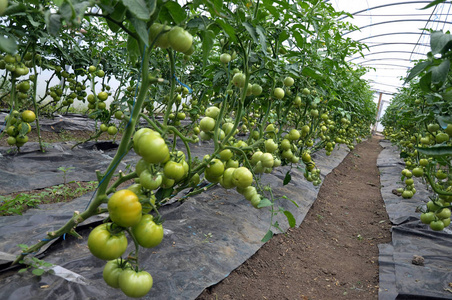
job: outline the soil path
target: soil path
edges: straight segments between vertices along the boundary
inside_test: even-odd
[[[197,300],[256,299],[378,299],[378,244],[390,242],[390,224],[380,192],[379,170],[376,166],[377,157],[381,150],[378,136],[358,144],[355,148],[336,169],[327,176],[322,185],[317,199],[299,228],[289,230],[287,234],[278,235],[264,245],[258,252],[220,283],[207,289],[199,296]]]

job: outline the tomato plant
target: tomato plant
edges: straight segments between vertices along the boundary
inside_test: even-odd
[[[431,188],[433,192],[429,199],[425,199],[426,204],[420,207],[421,214],[420,219],[422,223],[429,224],[431,229],[437,231],[442,230],[450,224],[450,214],[452,195],[452,172],[451,157],[452,159],[450,128],[452,128],[452,106],[450,102],[448,92],[452,85],[450,77],[451,71],[449,67],[442,69],[441,66],[449,66],[452,47],[443,41],[450,39],[450,34],[437,31],[431,31],[431,51],[425,60],[420,62],[411,70],[406,79],[409,85],[401,90],[394,98],[382,119],[382,123],[385,127],[384,134],[399,148],[406,167],[400,175],[405,185],[402,189],[402,197],[411,198],[417,193],[412,176],[423,178]],[[415,121],[416,126],[412,126]]]
[[[126,295],[139,297],[147,293],[152,285],[152,277],[139,268],[139,247],[151,247],[160,243],[163,233],[159,209],[172,196],[190,188],[194,194],[204,191],[201,179],[237,191],[256,208],[269,208],[271,216],[267,240],[279,226],[273,216],[280,211],[293,226],[293,215],[283,208],[275,209],[277,200],[260,178],[280,166],[289,166],[283,184],[289,183],[291,168],[301,168],[306,179],[316,185],[321,183],[320,169],[316,165],[313,153],[324,149],[329,156],[338,144],[344,144],[352,150],[355,142],[370,134],[370,126],[375,120],[376,109],[369,86],[362,77],[367,70],[346,62],[344,58],[364,50],[364,44],[341,37],[342,33],[356,28],[339,20],[342,13],[336,12],[328,2],[313,0],[293,3],[264,1],[250,7],[242,1],[222,2],[189,2],[182,6],[176,1],[142,1],[138,9],[136,1],[108,0],[94,2],[64,1],[47,1],[38,7],[31,0],[18,5],[14,0],[15,9],[5,9],[5,17],[12,21],[11,28],[0,26],[0,70],[6,70],[2,80],[12,87],[8,92],[10,113],[7,120],[8,143],[20,148],[26,141],[31,121],[39,131],[39,115],[67,111],[76,101],[86,104],[88,117],[96,120],[99,128],[93,138],[97,138],[103,131],[114,137],[121,136],[117,152],[107,169],[97,173],[100,184],[93,200],[85,211],[74,215],[63,227],[49,234],[49,240],[68,233],[80,222],[102,211],[108,211],[107,225],[92,231],[93,236],[102,234],[99,241],[124,240],[125,231],[133,240],[135,248],[122,263],[114,262],[108,264],[106,282],[113,286],[119,285]],[[128,173],[116,173],[117,167],[129,150],[142,157]],[[42,70],[49,71],[59,84],[48,83],[44,97],[35,94]],[[212,143],[213,150],[203,158],[193,158],[190,146],[201,141]],[[106,259],[114,259],[124,254],[105,255],[92,237],[89,243],[93,255]],[[447,142],[445,135],[431,132],[428,140]],[[18,261],[46,243],[41,241],[19,257]],[[120,184],[135,179],[135,184],[118,191]],[[407,194],[414,193],[411,181],[407,181]],[[80,37],[84,43],[77,44],[73,36]],[[300,22],[300,26],[293,26],[293,20]],[[24,15],[33,15],[33,20],[27,19]],[[108,202],[106,210],[99,206]]]

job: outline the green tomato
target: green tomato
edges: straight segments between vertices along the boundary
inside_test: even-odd
[[[275,88],[273,93],[274,95],[277,99],[281,99],[284,98],[285,94],[284,90],[281,88]]]
[[[104,223],[94,228],[89,235],[87,244],[90,251],[95,257],[105,260],[110,260],[118,258],[125,252],[128,244],[126,236],[123,232],[116,234],[112,234],[109,229],[113,223]]]
[[[230,54],[226,53],[224,53],[220,55],[220,59],[221,63],[226,64],[230,62],[232,58]]]
[[[218,159],[212,159],[208,166],[206,167],[205,171],[205,175],[209,177],[210,178],[218,178],[222,176],[224,172],[224,165],[222,161]]]
[[[125,265],[121,259],[113,259],[115,260],[108,261],[103,270],[103,276],[104,280],[107,284],[108,285],[114,288],[119,288],[119,277],[123,270],[123,267],[130,266],[127,262]]]
[[[436,216],[440,219],[449,219],[451,216],[451,210],[448,208],[445,208],[441,209],[441,211],[436,213]]]
[[[165,141],[158,133],[152,132],[144,132],[139,136],[135,146],[135,135],[134,138],[134,144],[135,150],[146,162],[156,164],[164,162],[168,160],[170,156],[168,147],[165,142]]]
[[[271,153],[275,152],[278,148],[278,146],[274,141],[273,139],[267,139],[264,143],[265,147],[265,151]]]
[[[270,153],[263,153],[260,158],[260,162],[261,162],[263,167],[268,168],[272,168],[274,164],[274,159],[272,154]]]
[[[154,190],[160,187],[162,183],[162,174],[158,173],[154,175],[150,173],[150,171],[146,169],[139,175],[140,183],[143,187],[150,190]]]
[[[128,227],[136,225],[141,219],[142,213],[142,208],[141,204],[137,195],[131,191],[126,189],[115,192],[108,201],[108,209],[110,216],[110,218],[113,222],[122,227]]]
[[[235,186],[232,180],[234,171],[235,171],[235,168],[227,168],[223,173],[223,174],[220,179],[220,184],[223,188],[228,189],[235,187]]]
[[[284,80],[284,85],[288,87],[293,86],[294,82],[294,79],[291,77],[286,77]]]
[[[165,165],[163,171],[164,174],[166,178],[172,179],[176,182],[180,181],[185,175],[185,170],[183,164],[172,161],[168,161]]]
[[[294,140],[298,140],[301,136],[299,131],[297,129],[294,129],[290,130],[290,131],[288,135],[288,139],[294,141]]]
[[[253,84],[251,90],[251,91],[254,96],[258,96],[261,95],[262,91],[263,91],[262,87],[258,84]]]
[[[229,149],[226,149],[222,150],[219,154],[220,158],[222,161],[226,161],[230,160],[233,156],[233,154],[231,150]]]
[[[121,272],[119,279],[119,286],[123,293],[129,297],[138,298],[145,296],[151,289],[153,284],[153,280],[151,275],[145,271],[141,271],[137,272],[131,269],[126,269]]]
[[[139,177],[143,171],[147,169],[150,164],[143,159],[140,159],[137,163],[135,167],[135,172],[136,172]]]
[[[236,169],[235,169],[232,180],[235,186],[242,188],[245,188],[251,185],[253,181],[253,176],[251,172],[248,168],[244,167],[240,167]]]
[[[175,51],[182,52],[186,52],[190,49],[192,45],[193,39],[192,35],[181,27],[176,26],[172,28],[168,34],[168,40],[170,44],[170,45]]]
[[[242,73],[238,72],[240,73],[236,73],[233,77],[232,82],[235,86],[239,88],[243,88],[245,85],[246,80],[246,76]]]
[[[155,45],[160,48],[165,49],[169,47],[170,45],[168,38],[168,32],[164,32],[164,31],[169,31],[171,28],[169,26],[157,23],[153,23],[150,28],[149,31],[149,37],[151,42],[155,40]],[[158,35],[158,39],[156,41],[156,39]],[[159,34],[162,32],[163,32],[165,33]]]
[[[201,130],[205,132],[209,132],[213,130],[215,127],[215,120],[212,118],[207,116],[203,118],[202,118],[200,122],[200,126],[199,126]]]
[[[136,239],[139,245],[145,248],[150,248],[158,246],[161,242],[163,238],[164,234],[163,227],[161,224],[156,224],[153,220],[153,215],[143,215],[139,223],[132,227],[132,232]]]
[[[291,142],[287,139],[283,139],[281,142],[281,148],[283,151],[287,151],[291,149]]]
[[[430,224],[430,228],[435,231],[442,231],[444,228],[445,227],[443,221],[439,220],[435,221],[432,221]]]
[[[111,126],[109,126],[107,130],[107,133],[110,135],[115,135],[118,131],[117,127],[113,125]]]
[[[215,106],[210,106],[212,107],[208,107],[205,111],[205,114],[206,116],[214,119],[217,118],[220,112],[220,110],[219,108]]]
[[[427,213],[422,213],[420,217],[421,222],[425,224],[429,224],[436,219],[435,216],[436,215],[432,212],[425,212]]]
[[[447,142],[449,139],[450,138],[448,134],[443,132],[436,134],[436,143],[441,144],[439,143]]]

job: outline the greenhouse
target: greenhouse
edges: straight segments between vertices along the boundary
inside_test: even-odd
[[[452,231],[450,226],[452,204],[452,71],[451,1],[324,0],[288,1],[250,0],[217,1],[185,0],[0,0],[0,299],[22,299],[221,299],[452,299]]]

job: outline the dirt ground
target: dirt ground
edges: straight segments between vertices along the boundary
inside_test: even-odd
[[[390,242],[390,224],[380,192],[379,170],[376,166],[377,157],[381,150],[378,137],[374,137],[356,146],[336,169],[327,176],[322,185],[317,199],[299,228],[289,230],[287,234],[278,235],[264,245],[258,252],[220,283],[205,290],[196,300],[265,299],[378,299],[379,270],[377,245]]]

